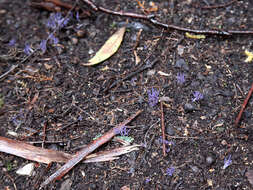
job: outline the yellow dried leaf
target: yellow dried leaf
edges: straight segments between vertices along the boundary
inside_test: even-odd
[[[81,65],[87,66],[91,66],[95,65],[104,61],[110,57],[115,53],[116,53],[122,42],[125,31],[125,27],[123,27],[121,28],[111,36],[99,50],[95,55],[95,56],[88,61],[88,63],[85,63]]]
[[[187,38],[196,39],[205,39],[205,35],[197,35],[191,34],[187,32],[185,34]]]
[[[245,50],[245,53],[247,57],[245,61],[246,62],[251,62],[253,59],[253,53],[247,50]]]

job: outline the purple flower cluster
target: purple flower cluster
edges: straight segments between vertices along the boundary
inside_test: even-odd
[[[121,130],[116,129],[115,132],[116,134],[120,134],[122,136],[128,136],[128,135],[130,131],[130,128],[128,131],[126,126],[125,125]]]
[[[62,12],[58,12],[50,15],[49,19],[47,21],[46,26],[50,29],[52,29],[52,31],[47,38],[47,39],[41,41],[38,49],[40,49],[44,55],[47,49],[47,45],[48,41],[52,44],[54,44],[55,45],[59,43],[59,40],[54,34],[56,31],[61,29],[67,25],[72,17],[73,17],[73,14],[70,12],[67,18],[63,17],[61,13]],[[29,56],[35,51],[31,48],[30,44],[26,43],[25,45],[24,52],[24,53]],[[10,40],[8,45],[11,47],[15,45],[16,41],[17,40],[13,39],[11,40]],[[77,18],[78,22],[80,21],[79,14],[78,12],[76,15],[76,20]]]
[[[192,103],[193,102],[203,99],[203,94],[198,91],[195,91],[193,94],[194,98],[192,99]]]
[[[14,38],[13,38],[9,41],[8,46],[13,47],[14,47],[16,43],[16,39]]]
[[[177,81],[178,84],[182,85],[185,81],[185,77],[184,73],[178,73],[176,77]]]
[[[161,135],[160,138],[158,140],[160,144],[163,144],[164,141],[164,143],[167,147],[166,152],[168,153],[170,150],[170,146],[175,145],[175,143],[173,141],[163,140],[162,137]],[[168,146],[169,146],[169,147],[168,148]]]
[[[33,50],[29,44],[25,44],[24,52],[27,56],[28,55],[32,54],[34,50]]]
[[[167,175],[172,176],[175,171],[175,168],[173,167],[171,167],[167,169],[166,172]]]
[[[151,89],[153,90],[148,90],[148,100],[150,107],[153,107],[158,103],[159,99],[159,90],[157,90],[153,88]]]
[[[70,19],[71,18],[64,18],[61,13],[62,12],[59,12],[55,13],[51,14],[51,15],[48,20],[47,23],[47,27],[53,29],[53,30],[58,29],[60,29],[66,26],[68,23]],[[72,16],[72,13],[71,14]]]
[[[23,110],[20,109],[19,113],[15,115],[11,118],[11,120],[16,127],[18,127],[24,122],[25,118],[25,116]]]
[[[224,163],[223,169],[225,169],[232,164],[231,155],[230,155],[226,157],[225,156]]]

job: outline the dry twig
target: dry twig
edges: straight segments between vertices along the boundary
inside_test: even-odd
[[[41,188],[47,185],[51,182],[55,180],[59,179],[63,176],[77,164],[82,160],[89,154],[95,150],[100,146],[107,142],[126,126],[124,126],[133,120],[133,119],[139,115],[142,111],[141,110],[137,112],[132,116],[120,124],[113,128],[101,137],[97,139],[91,143],[86,147],[82,149],[71,159],[58,170],[54,173],[41,184]]]

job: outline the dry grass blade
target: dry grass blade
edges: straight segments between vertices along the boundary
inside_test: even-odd
[[[139,150],[139,148],[137,148],[141,145],[129,145],[131,146],[126,146],[118,148],[116,148],[112,150],[104,151],[93,154],[90,155],[85,158],[87,159],[83,161],[86,163],[93,162],[100,162],[114,160],[119,158],[118,156],[129,153],[130,152],[137,150]]]

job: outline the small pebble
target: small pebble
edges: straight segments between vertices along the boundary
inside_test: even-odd
[[[7,11],[5,9],[1,9],[0,12],[0,14],[5,14]]]
[[[178,59],[176,62],[175,67],[178,68],[184,69],[184,70],[188,71],[189,70],[189,66],[188,65],[184,60],[185,59]]]
[[[72,183],[73,183],[70,179],[66,179],[66,180],[62,182],[60,189],[61,190],[70,190],[71,188]]]
[[[85,35],[85,31],[83,30],[78,30],[76,33],[77,37],[83,37]]]
[[[209,164],[209,166],[215,163],[215,156],[213,155],[208,155],[206,158],[206,162],[208,166]]]
[[[223,145],[227,145],[227,144],[226,140],[222,140],[221,143]]]
[[[175,131],[172,127],[168,126],[166,128],[166,133],[171,136],[175,135]]]
[[[196,166],[194,166],[190,165],[191,170],[192,169],[194,173],[198,173],[199,172],[199,168]]]
[[[193,104],[189,103],[186,103],[184,106],[185,113],[186,112],[191,112],[197,109],[196,108]]]
[[[72,37],[71,40],[72,44],[75,45],[78,43],[78,39],[76,37]]]
[[[17,174],[22,175],[26,175],[31,176],[33,171],[34,171],[34,163],[31,163],[27,164],[24,166],[20,168],[16,171]]]
[[[113,95],[111,95],[110,98],[111,101],[115,101],[115,96]]]
[[[152,69],[153,70],[149,70],[147,73],[148,76],[153,76],[156,72],[156,70]]]
[[[139,96],[138,99],[138,103],[141,104],[144,102],[144,98],[141,96]]]

